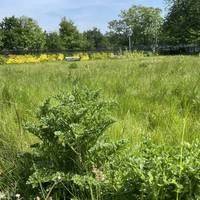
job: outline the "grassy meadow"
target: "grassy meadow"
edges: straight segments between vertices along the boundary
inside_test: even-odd
[[[34,143],[37,139],[24,131],[23,126],[24,121],[34,121],[36,112],[38,108],[44,101],[47,97],[59,94],[64,91],[70,91],[73,86],[77,84],[83,86],[93,89],[100,89],[105,98],[115,100],[117,105],[113,112],[116,122],[110,127],[106,133],[108,140],[113,141],[124,138],[128,139],[130,148],[134,151],[135,147],[139,145],[143,137],[151,137],[155,144],[161,144],[173,146],[180,145],[182,141],[189,144],[199,138],[200,134],[200,58],[189,56],[158,56],[132,59],[90,61],[83,61],[75,63],[68,63],[64,61],[13,65],[0,65],[0,174],[5,173],[12,169],[15,165],[16,155],[16,151],[29,151],[29,144]],[[5,183],[1,187],[6,187]]]

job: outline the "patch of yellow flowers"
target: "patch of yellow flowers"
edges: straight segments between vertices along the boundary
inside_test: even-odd
[[[10,56],[6,57],[5,62],[7,64],[13,64],[30,63],[35,63],[47,61],[59,61],[64,60],[64,54],[48,54],[50,55],[44,54],[42,54],[38,56],[32,55],[8,55]]]
[[[88,53],[79,53],[72,55],[75,57],[79,57],[81,61],[82,60],[98,60],[115,59],[133,59],[140,58],[148,56],[148,55],[143,52],[136,52],[138,51],[131,52],[125,51],[120,54],[116,55],[114,53],[108,52],[104,52]]]
[[[60,53],[58,54],[50,54],[30,55],[16,55],[0,56],[0,64],[13,64],[32,63],[36,63],[48,61],[61,61],[65,59],[65,55]],[[80,58],[81,61],[96,60],[102,60],[120,58],[128,58],[128,59],[144,57],[147,56],[142,52],[124,52],[119,55],[114,55],[113,53],[105,52],[98,52],[94,53],[76,53],[71,56],[75,58]]]
[[[15,55],[1,56],[2,62],[0,62],[1,64],[5,63],[6,64],[13,64],[32,63],[36,63],[48,61],[61,61],[65,59],[65,55],[63,54],[43,54],[39,55]],[[74,57],[80,58],[81,61],[93,60],[104,59],[109,59],[115,56],[114,55],[113,53],[106,53],[102,52],[100,53],[77,53],[73,54],[73,58]]]
[[[79,57],[81,61],[93,60],[97,60],[108,59],[114,58],[114,54],[113,53],[99,52],[97,53],[77,53],[72,56],[75,57]]]

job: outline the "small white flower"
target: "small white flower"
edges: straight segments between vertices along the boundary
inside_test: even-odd
[[[18,200],[20,198],[20,194],[17,194],[15,195]]]
[[[5,198],[6,197],[5,193],[4,193],[0,191],[0,200]]]

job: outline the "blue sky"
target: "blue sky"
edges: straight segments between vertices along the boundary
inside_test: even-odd
[[[44,29],[48,31],[54,31],[58,30],[58,25],[62,17],[65,16],[70,19],[74,21],[75,25],[79,28],[80,31],[83,31],[93,27],[99,27],[104,33],[107,29],[107,23],[112,20],[117,18],[117,17],[120,12],[120,10],[129,8],[133,4],[157,7],[164,9],[164,5],[163,0],[1,0],[0,5],[0,19],[6,16],[13,16],[11,15],[19,16],[23,16],[23,15],[31,17],[38,21],[39,25]]]

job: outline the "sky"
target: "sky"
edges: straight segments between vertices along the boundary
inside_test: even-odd
[[[0,0],[0,20],[6,17],[14,15],[18,17],[19,16],[26,16],[31,17],[36,20],[41,27],[45,30],[50,31],[57,31],[61,18],[65,16],[67,18],[72,20],[81,32],[82,31],[87,30],[91,28],[96,27],[100,29],[104,32],[106,32],[108,23],[110,21],[117,18],[121,10],[127,9],[133,5],[142,5],[147,6],[158,7],[164,10],[164,5],[163,0]]]

